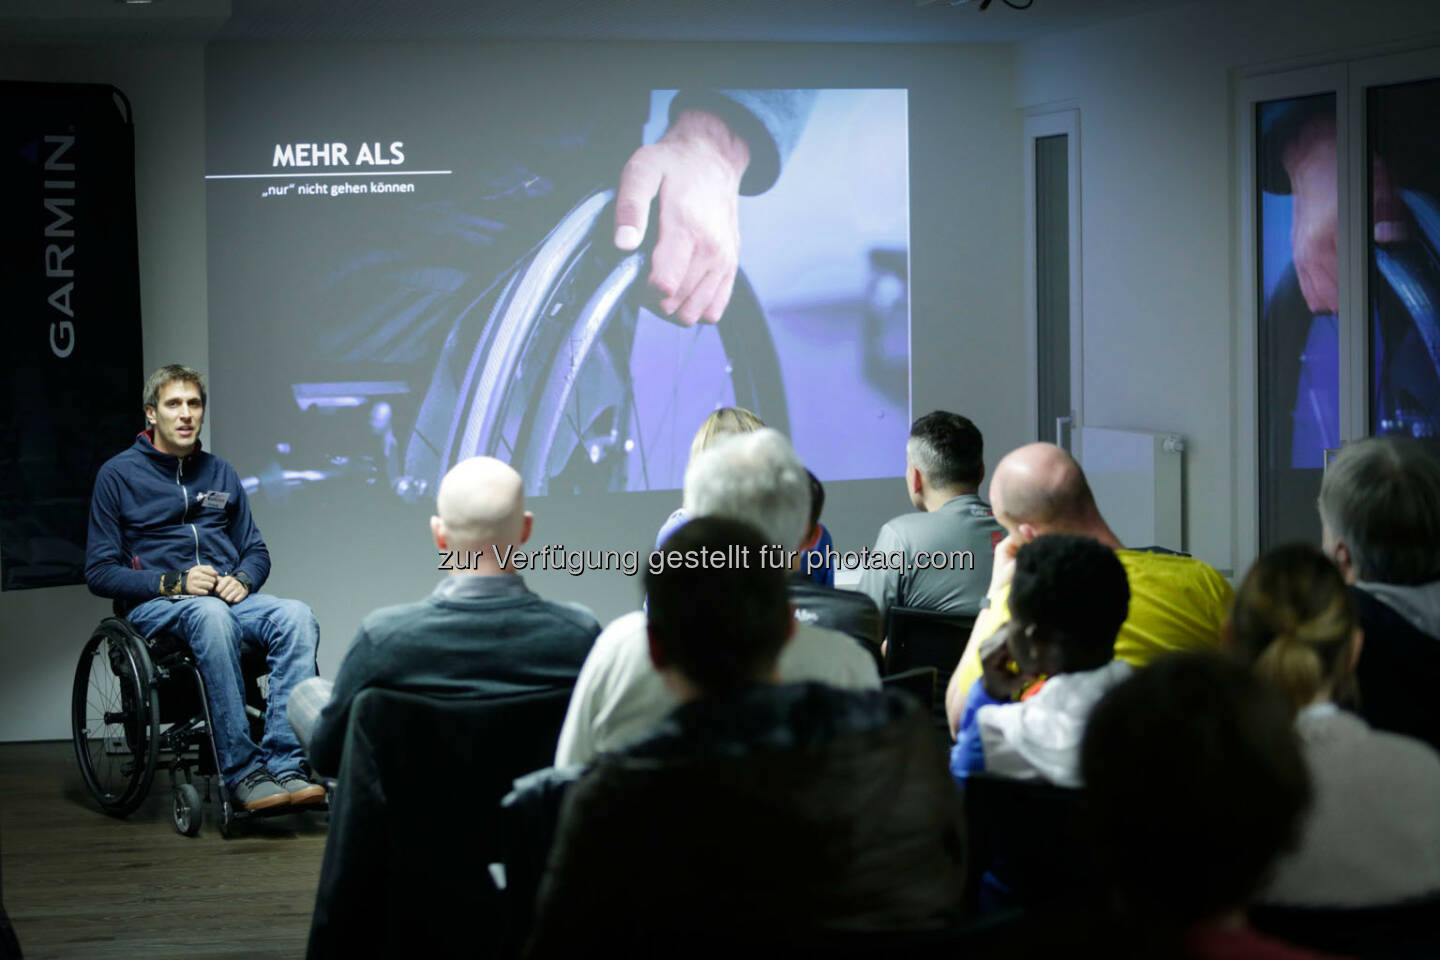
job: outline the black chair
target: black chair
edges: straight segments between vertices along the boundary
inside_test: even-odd
[[[308,946],[308,957],[393,956],[496,956],[501,952],[505,920],[502,898],[486,868],[501,859],[500,801],[516,777],[551,761],[571,691],[567,688],[488,699],[441,699],[372,687],[355,698],[348,724]]]
[[[937,695],[932,698],[932,716],[937,728],[949,736],[943,693],[963,653],[976,618],[972,616],[945,613],[926,609],[897,606],[888,609],[886,616],[886,649],[883,676],[900,675],[917,668],[933,668],[936,672]]]
[[[882,677],[882,686],[887,689],[895,689],[900,690],[913,697],[928,709],[933,709],[936,701],[938,674],[936,668],[927,666],[912,668],[900,673],[888,673]]]
[[[977,617],[909,607],[890,607],[887,612],[885,674],[896,674],[918,667],[934,667],[942,683],[948,682],[963,653]]]
[[[519,956],[530,933],[534,918],[535,901],[548,861],[564,799],[570,786],[583,774],[583,767],[558,768],[548,767],[515,780],[513,788],[501,801],[501,842],[506,881],[505,899],[507,904],[506,956]]]
[[[1369,960],[1431,960],[1440,956],[1440,895],[1432,895],[1423,899],[1392,905],[1348,909],[1253,905],[1248,912],[1252,925],[1263,932],[1296,945],[1319,951]]]
[[[963,782],[968,851],[966,886],[967,907],[972,913],[1014,907],[1030,910],[1064,902],[1069,908],[1101,895],[1096,866],[1082,818],[1083,792],[1040,781],[1029,781],[975,773]]]

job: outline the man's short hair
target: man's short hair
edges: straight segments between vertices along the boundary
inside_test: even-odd
[[[946,411],[935,411],[914,420],[907,445],[907,455],[910,463],[920,471],[930,485],[942,490],[964,487],[977,488],[984,477],[983,438],[978,428],[966,417]]]
[[[1402,437],[1375,437],[1345,445],[1324,474],[1318,505],[1322,520],[1334,537],[1346,545],[1358,580],[1407,585],[1426,583],[1440,578],[1440,455],[1420,440]]]
[[[153,372],[146,380],[142,394],[142,407],[158,407],[160,390],[168,383],[179,380],[195,384],[199,390],[202,406],[207,405],[207,390],[203,375],[193,368],[179,364],[167,364]]]
[[[1288,704],[1241,664],[1212,653],[1182,653],[1161,657],[1110,691],[1090,715],[1080,756],[1087,814],[1102,867],[1133,918],[1176,931],[1245,903],[1262,887],[1277,856],[1296,846],[1310,797],[1310,782]]]
[[[1116,635],[1127,616],[1130,593],[1126,571],[1114,551],[1090,537],[1068,535],[1044,535],[1019,549],[1009,595],[1010,614],[1017,622],[1036,625],[1052,633],[1062,643],[1092,659],[1108,660],[1112,655]]]
[[[688,517],[722,516],[748,523],[761,531],[769,542],[787,550],[796,550],[810,532],[805,526],[812,503],[808,475],[787,439],[775,429],[766,428],[720,440],[691,461],[686,473],[683,506]]]
[[[754,682],[772,669],[789,634],[791,617],[785,569],[762,561],[760,554],[766,547],[766,538],[752,525],[717,515],[693,518],[663,542],[661,552],[680,551],[681,564],[651,564],[645,575],[648,630],[667,658],[693,684],[708,695],[722,695]],[[684,558],[718,555],[724,554],[726,562],[718,568],[688,567]],[[746,562],[730,564],[737,557]]]

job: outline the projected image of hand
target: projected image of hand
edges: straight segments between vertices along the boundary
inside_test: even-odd
[[[720,118],[704,110],[686,109],[677,115],[660,141],[635,150],[621,172],[616,201],[615,245],[626,252],[638,248],[647,232],[652,202],[658,198],[657,236],[648,283],[661,313],[688,327],[700,321],[715,323],[722,318],[733,291],[739,252],[738,207],[739,184],[750,160],[750,147]]]

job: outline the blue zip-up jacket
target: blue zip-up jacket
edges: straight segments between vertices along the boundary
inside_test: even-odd
[[[126,610],[160,595],[161,576],[207,563],[222,575],[247,574],[251,592],[258,592],[271,571],[269,553],[251,516],[246,494],[233,467],[221,458],[199,449],[182,459],[155,449],[148,432],[139,434],[133,446],[103,463],[95,480],[89,523],[85,577],[92,594],[120,600]]]

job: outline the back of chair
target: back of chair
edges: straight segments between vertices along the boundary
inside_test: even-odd
[[[1374,907],[1341,909],[1302,907],[1252,906],[1249,911],[1251,923],[1259,930],[1286,941],[1313,950],[1371,960],[1432,960],[1440,955],[1440,894],[1405,903]]]
[[[946,613],[926,609],[906,607],[891,607],[887,612],[887,646],[885,666],[885,674],[899,673],[918,667],[934,667],[942,685],[948,682],[963,652],[976,618],[972,616]]]
[[[564,799],[570,787],[584,773],[581,767],[554,768],[547,767],[517,779],[512,789],[503,799],[501,817],[503,832],[501,841],[506,878],[507,924],[507,955],[519,957],[532,929],[536,896],[547,865]]]
[[[308,957],[333,957],[382,955],[493,956],[499,952],[504,920],[500,898],[486,866],[501,859],[499,802],[516,777],[550,762],[570,695],[569,688],[480,700],[442,699],[372,688],[356,697],[346,735],[310,936]]]
[[[916,699],[929,711],[935,706],[938,677],[937,670],[933,667],[916,667],[899,673],[887,673],[882,679],[882,685],[887,689],[895,689],[903,691]]]
[[[1083,792],[1040,781],[1026,781],[986,774],[973,774],[964,781],[964,800],[968,849],[966,896],[970,910],[1016,907],[1030,909],[1066,899],[1072,907],[1083,898],[1100,895],[1095,864],[1081,817]]]

